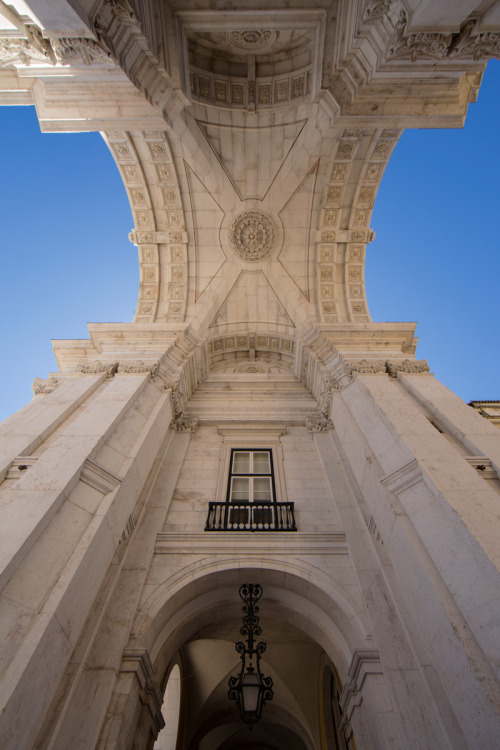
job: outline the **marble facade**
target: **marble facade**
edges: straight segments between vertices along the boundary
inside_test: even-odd
[[[364,261],[376,193],[392,150],[406,127],[460,127],[479,87],[485,62],[500,53],[500,2],[404,0],[326,0],[298,5],[279,0],[263,10],[253,3],[193,3],[174,0],[16,0],[0,4],[0,104],[34,103],[43,131],[101,130],[126,185],[135,223],[129,239],[138,247],[140,290],[133,323],[89,325],[89,339],[54,342],[59,372],[33,382],[34,400],[0,426],[0,747],[66,750],[289,748],[298,749],[499,748],[500,710],[499,614],[500,610],[499,497],[500,439],[494,403],[465,404],[434,377],[427,362],[415,359],[414,324],[372,322],[364,288]],[[273,461],[275,501],[294,508],[295,531],[211,529],[208,504],[226,502],[232,449],[269,451]],[[239,584],[262,584],[261,623],[268,645],[263,670],[274,678],[275,696],[250,736],[227,697],[227,680],[238,666]],[[176,708],[162,697],[176,693]]]

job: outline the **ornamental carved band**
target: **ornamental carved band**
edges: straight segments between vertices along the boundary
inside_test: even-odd
[[[243,260],[253,262],[261,260],[269,255],[273,247],[275,240],[275,229],[271,221],[266,214],[260,211],[254,210],[241,213],[234,221],[230,230],[230,238],[231,244],[234,250]]]

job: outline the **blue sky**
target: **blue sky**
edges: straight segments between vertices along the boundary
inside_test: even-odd
[[[368,248],[366,279],[369,308],[374,321],[417,321],[418,357],[428,360],[433,373],[465,400],[500,398],[498,327],[500,314],[499,183],[500,61],[489,63],[477,103],[470,106],[464,130],[407,130],[396,148],[383,179],[371,221],[377,238]],[[41,134],[33,107],[5,108],[0,109],[1,168],[0,213],[2,228],[2,292],[0,298],[0,333],[3,355],[0,397],[0,421],[31,399],[31,381],[57,369],[49,339],[88,338],[86,321],[130,321],[134,314],[138,284],[137,250],[127,239],[133,222],[126,194],[112,158],[99,134]]]

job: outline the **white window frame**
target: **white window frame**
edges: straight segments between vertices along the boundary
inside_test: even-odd
[[[266,428],[246,427],[219,427],[218,432],[223,438],[221,450],[219,472],[215,502],[226,502],[228,497],[228,487],[231,471],[231,457],[233,449],[237,449],[254,451],[265,450],[271,451],[274,474],[274,482],[275,496],[272,502],[287,502],[287,496],[283,463],[283,453],[280,441],[281,436],[285,434],[286,430],[285,426]]]

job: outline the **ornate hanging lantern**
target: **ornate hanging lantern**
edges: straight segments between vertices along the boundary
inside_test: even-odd
[[[264,677],[260,670],[260,657],[266,650],[267,644],[262,641],[255,643],[255,639],[262,634],[258,616],[259,608],[257,604],[262,595],[262,587],[258,584],[244,584],[239,588],[239,593],[244,603],[243,608],[243,624],[239,633],[247,638],[247,644],[240,641],[235,644],[236,651],[240,654],[241,662],[241,670],[237,676],[231,676],[229,680],[229,699],[237,702],[241,719],[246,723],[252,725],[260,720],[263,706],[273,698],[273,682],[271,677]]]

